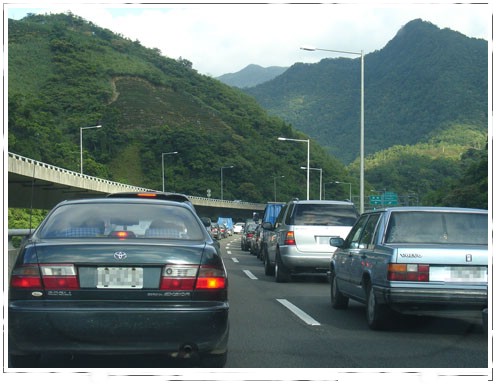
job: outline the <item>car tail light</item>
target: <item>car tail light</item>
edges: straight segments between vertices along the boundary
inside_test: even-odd
[[[137,236],[131,231],[127,231],[123,230],[121,231],[112,231],[109,235],[109,237],[113,237],[121,239],[134,238]]]
[[[196,284],[196,289],[224,289],[226,286],[226,277],[223,269],[213,266],[201,266]]]
[[[388,264],[388,280],[393,281],[417,281],[424,282],[429,281],[429,265],[425,264]]]
[[[11,287],[15,288],[32,289],[43,289],[40,272],[38,265],[23,265],[23,266],[16,268],[12,271],[11,282]]]
[[[74,265],[66,264],[68,265],[40,265],[41,272],[44,285],[46,289],[69,290],[74,290],[79,289],[79,284],[77,275],[76,270]]]
[[[288,231],[285,238],[284,245],[296,245],[294,233],[294,231]]]
[[[75,266],[71,264],[46,264],[36,265],[25,265],[15,269],[12,273],[11,286],[17,288],[32,289],[63,290],[75,290],[79,289],[79,282]]]
[[[160,286],[160,290],[193,290],[196,280],[198,269],[198,265],[166,265],[163,269]]]
[[[160,287],[161,290],[176,291],[199,289],[222,289],[226,287],[226,277],[223,269],[213,266],[183,265],[166,265],[163,270]]]

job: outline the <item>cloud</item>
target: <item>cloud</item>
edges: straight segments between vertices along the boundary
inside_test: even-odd
[[[330,54],[300,51],[299,47],[311,45],[315,47],[368,53],[383,48],[404,24],[418,18],[431,22],[441,28],[450,28],[471,37],[490,39],[492,5],[443,3],[431,4],[398,4],[376,5],[368,3],[286,4],[281,3],[265,4],[182,4],[169,5],[115,4],[86,5],[71,4],[44,7],[43,12],[71,12],[100,26],[134,40],[138,40],[145,46],[158,49],[166,56],[176,59],[180,57],[189,60],[200,73],[216,76],[238,71],[250,64],[266,66],[289,66],[297,62],[315,62]]]

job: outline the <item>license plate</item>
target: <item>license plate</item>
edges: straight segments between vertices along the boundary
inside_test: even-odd
[[[137,267],[97,267],[97,288],[115,288],[138,289],[143,288],[143,268]]]
[[[458,282],[463,283],[468,283],[487,282],[487,267],[431,267],[429,273],[430,277],[430,281]]]

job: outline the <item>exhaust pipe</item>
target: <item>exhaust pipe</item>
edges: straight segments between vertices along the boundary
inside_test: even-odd
[[[178,352],[173,354],[174,356],[175,357],[183,359],[189,359],[198,357],[198,348],[193,344],[185,343],[179,348]]]

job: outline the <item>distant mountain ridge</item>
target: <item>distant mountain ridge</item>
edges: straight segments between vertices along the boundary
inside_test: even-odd
[[[323,186],[324,198],[346,199],[350,191],[334,181],[350,183],[352,198],[357,204],[359,180],[357,161],[360,118],[360,60],[355,58],[326,59],[316,64],[295,64],[273,79],[243,91],[196,72],[188,59],[175,60],[165,56],[157,49],[150,49],[71,14],[30,15],[21,20],[8,20],[8,151],[78,172],[80,164],[80,127],[102,124],[102,129],[85,131],[83,153],[85,174],[157,190],[163,188],[197,196],[208,195],[254,202],[266,202],[274,199],[277,177],[277,200],[284,201],[305,196],[306,175],[301,169],[307,158],[306,146],[280,142],[277,137],[311,140],[311,166],[322,170],[322,186],[316,172],[311,172],[310,197],[317,198]],[[395,191],[408,206],[412,198],[418,204],[487,207],[488,41],[469,38],[449,30],[442,30],[429,23],[415,21],[408,24],[381,50],[365,55],[365,191]],[[225,169],[222,188],[219,182],[219,170],[232,165],[233,169]],[[166,157],[165,167],[163,155],[174,150],[179,154]]]
[[[434,135],[456,124],[469,124],[482,132],[487,132],[488,114],[488,41],[480,39],[470,38],[449,29],[441,29],[429,22],[418,19],[407,23],[383,49],[366,54],[364,58],[365,86],[365,150],[368,155],[396,145],[409,145],[427,141]],[[357,159],[359,152],[360,102],[360,58],[346,58],[324,59],[316,64],[295,64],[278,77],[244,91],[256,98],[259,103],[271,113],[282,118],[323,145],[334,156],[347,163]]]
[[[255,64],[251,64],[237,72],[225,74],[216,78],[226,84],[234,87],[241,88],[253,87],[273,79],[286,71],[287,67],[272,66],[270,67],[263,67]]]

